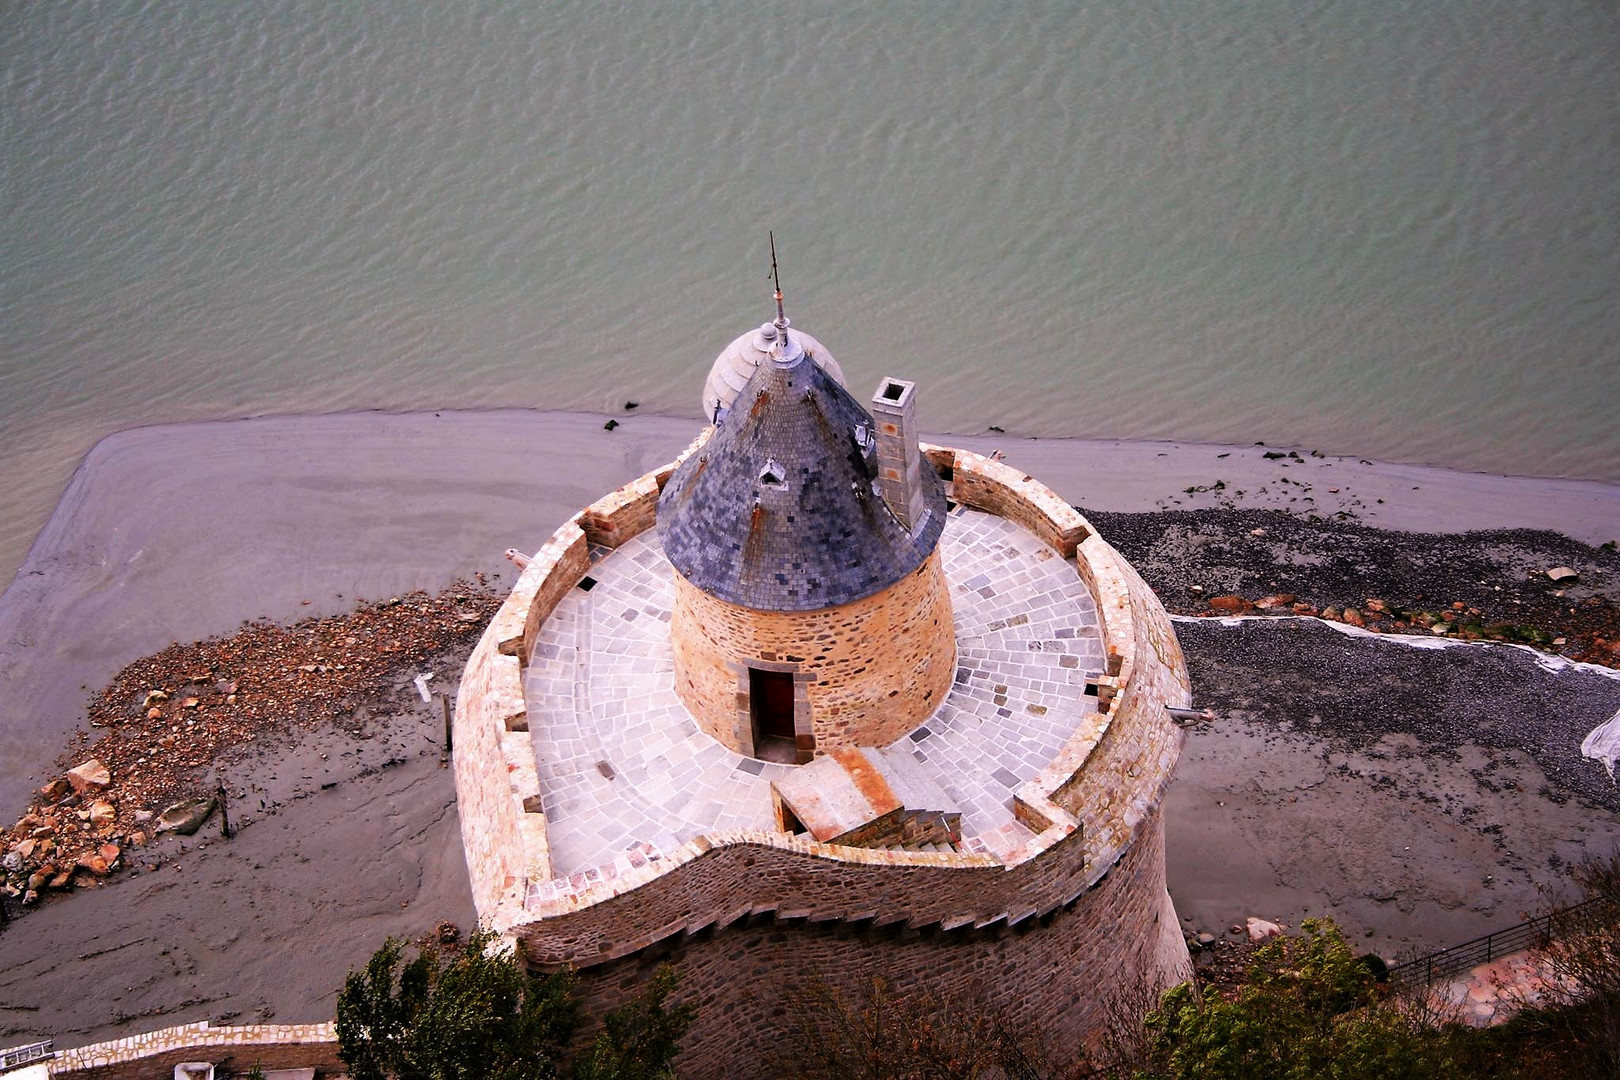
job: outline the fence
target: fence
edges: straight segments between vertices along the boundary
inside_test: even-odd
[[[1388,976],[1391,983],[1421,988],[1441,979],[1446,979],[1503,956],[1545,945],[1562,935],[1592,925],[1612,902],[1603,896],[1535,917],[1523,923],[1390,967]]]
[[[26,1065],[53,1058],[53,1039],[38,1042],[0,1051],[0,1072],[7,1072]]]

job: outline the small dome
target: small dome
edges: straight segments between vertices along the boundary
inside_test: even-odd
[[[711,421],[715,418],[717,409],[727,409],[752,376],[756,368],[769,354],[778,333],[777,327],[769,322],[738,337],[722,351],[712,365],[703,390],[703,417]],[[822,344],[811,336],[796,329],[788,329],[789,340],[797,344],[842,387],[846,385],[841,368]]]

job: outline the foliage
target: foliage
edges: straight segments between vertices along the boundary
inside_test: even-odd
[[[572,974],[532,975],[488,933],[481,930],[446,964],[435,951],[422,950],[402,966],[403,944],[391,938],[372,956],[363,971],[350,973],[338,998],[336,1022],[340,1056],[353,1080],[556,1080],[568,1074],[568,1047],[581,1021]],[[677,981],[672,969],[662,968],[642,997],[606,1016],[604,1032],[573,1067],[582,1080],[649,1080],[669,1076],[669,1064],[692,1017],[689,1005],[669,1011],[665,1004]]]
[[[695,1010],[690,1004],[669,1008],[666,1001],[678,982],[674,968],[666,965],[660,968],[642,996],[604,1017],[604,1028],[587,1052],[575,1064],[575,1080],[663,1080],[674,1076],[669,1064],[678,1050],[678,1043],[692,1022]]]
[[[1554,913],[1558,936],[1542,953],[1552,976],[1543,989],[1541,1006],[1525,1014],[1518,1023],[1532,1035],[1549,1039],[1561,1049],[1560,1057],[1570,1076],[1620,1077],[1620,853],[1606,858],[1588,858],[1574,868],[1573,876],[1591,905],[1575,910]]]
[[[795,998],[790,1016],[792,1060],[776,1063],[779,1074],[821,1080],[984,1080],[1006,1077],[1035,1080],[1052,1076],[1041,1041],[1027,1022],[1006,1018],[971,991],[951,1000],[896,994],[882,977],[873,975],[854,1000],[819,981]]]
[[[1146,1065],[1136,1073],[1139,1080],[1176,1080],[1195,1077],[1205,1080],[1306,1080],[1312,1078],[1395,1080],[1476,1076],[1467,1032],[1425,1023],[1381,996],[1370,970],[1355,956],[1339,929],[1327,920],[1305,920],[1301,937],[1277,937],[1256,952],[1245,985],[1231,1001],[1211,989],[1185,983],[1167,992],[1145,1022],[1149,1037]]]

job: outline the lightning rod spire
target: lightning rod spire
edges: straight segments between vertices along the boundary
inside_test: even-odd
[[[781,289],[774,240],[774,231],[769,231],[773,281],[775,288],[774,298],[777,306],[777,317],[774,323],[778,331],[779,341],[785,346],[787,341],[786,330],[790,324],[785,314],[783,302],[783,294]]]

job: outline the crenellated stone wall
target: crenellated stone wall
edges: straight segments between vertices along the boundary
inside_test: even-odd
[[[677,573],[671,635],[675,659],[677,694],[705,731],[730,748],[754,757],[746,673],[750,666],[793,672],[804,705],[795,715],[799,759],[840,747],[885,745],[917,726],[936,709],[951,686],[955,663],[955,646],[948,590],[937,549],[918,569],[885,590],[848,605],[807,612],[762,612],[734,605],[703,592]]]
[[[681,979],[679,998],[697,1005],[696,1019],[676,1063],[679,1075],[699,1080],[731,1076],[793,1076],[795,1023],[817,1021],[807,1010],[807,998],[829,990],[854,1006],[875,976],[900,997],[964,1002],[1046,1037],[1059,1076],[1105,1028],[1109,998],[1119,988],[1144,987],[1152,994],[1189,976],[1191,966],[1164,880],[1162,824],[1157,814],[1141,822],[1136,840],[1104,874],[1073,900],[1039,916],[949,930],[876,920],[822,921],[802,911],[744,916],[726,926],[668,937],[651,947],[586,972],[579,986],[589,1014],[597,1016],[635,996],[660,963],[674,963]]]
[[[1014,792],[1013,811],[1036,834],[1012,856],[852,848],[773,831],[712,833],[665,851],[649,842],[587,873],[551,878],[533,751],[522,706],[520,658],[527,659],[535,632],[560,597],[588,571],[590,544],[615,545],[653,525],[657,490],[673,462],[601,500],[564,525],[536,556],[469,662],[456,712],[456,773],[467,858],[480,917],[538,967],[577,967],[587,996],[602,1010],[633,996],[651,964],[668,955],[684,967],[683,993],[699,1004],[699,1023],[681,1060],[684,1075],[719,1077],[753,1061],[785,1031],[780,1010],[759,1007],[765,988],[816,978],[853,992],[868,968],[941,997],[978,985],[995,1007],[1031,1009],[1072,1048],[1096,1032],[1109,987],[1140,982],[1159,987],[1185,976],[1190,965],[1163,882],[1162,798],[1184,738],[1164,708],[1189,703],[1187,671],[1167,617],[1150,589],[1076,511],[1034,478],[974,453],[930,446],[924,454],[948,481],[951,498],[1017,521],[1071,562],[1096,600],[1106,667],[1095,679],[1099,710],[1087,714],[1045,770]],[[736,712],[736,673],[710,692]],[[705,626],[724,621],[705,611]]]

